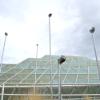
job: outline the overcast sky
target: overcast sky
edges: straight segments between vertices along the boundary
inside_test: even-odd
[[[38,57],[41,57],[47,54],[49,54],[49,50],[48,21],[48,14],[51,13],[53,14],[51,18],[51,31],[52,43],[51,41],[52,48],[51,50],[53,55],[74,55],[90,57],[94,57],[93,44],[92,46],[91,35],[88,30],[93,26],[95,26],[96,30],[94,35],[95,41],[98,57],[100,57],[100,44],[99,46],[100,38],[100,1],[98,0],[86,0],[88,1],[82,0],[0,0],[0,53],[2,54],[3,45],[4,41],[4,33],[7,31],[8,35],[6,43],[3,62],[10,63],[17,63],[27,58],[31,58],[35,57],[36,53],[36,45],[38,42],[39,46]]]

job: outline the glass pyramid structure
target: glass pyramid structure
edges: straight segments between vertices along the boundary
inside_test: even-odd
[[[29,58],[25,60],[18,64],[3,64],[0,75],[0,100],[19,100],[18,98],[22,96],[24,99],[22,100],[27,100],[28,96],[33,95],[33,94],[45,97],[45,100],[59,100],[59,96],[61,96],[61,100],[100,100],[100,82],[97,65],[95,60],[84,57],[74,56],[66,56],[66,60],[63,64],[59,65],[58,62],[59,56],[56,56],[54,55],[50,57],[51,56],[47,55],[41,58]]]

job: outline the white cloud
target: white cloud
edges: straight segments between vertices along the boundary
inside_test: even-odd
[[[85,9],[81,8],[84,7],[85,3],[77,1],[77,0],[31,0],[10,0],[8,3],[6,0],[4,1],[2,0],[0,4],[3,10],[4,11],[0,10],[0,36],[1,40],[0,45],[0,51],[2,51],[3,44],[4,40],[4,33],[5,31],[8,32],[9,36],[8,34],[6,45],[4,57],[4,62],[17,62],[29,57],[35,57],[36,51],[36,45],[38,42],[39,46],[39,57],[40,57],[46,54],[49,54],[49,48],[48,44],[49,40],[48,34],[48,14],[51,13],[54,15],[51,18],[51,26],[52,44],[52,54],[78,54],[82,54],[79,52],[84,52],[84,50],[82,51],[78,50],[82,42],[83,44],[84,38],[84,30],[86,27],[85,23],[83,23],[83,18],[82,20],[83,15],[81,14],[84,14],[84,20],[89,20],[85,18],[90,18],[90,16],[85,16]],[[86,5],[86,9],[88,9],[87,7]],[[84,13],[80,12],[83,11]],[[91,18],[94,19],[94,18],[95,17]],[[7,59],[9,58],[10,60]]]

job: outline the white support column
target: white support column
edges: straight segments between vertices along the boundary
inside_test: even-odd
[[[38,44],[36,44],[37,48],[36,46],[36,60],[35,71],[35,82],[36,80],[36,74],[37,68],[37,64],[38,52]]]
[[[57,100],[61,100],[61,70],[60,72],[61,68],[59,63],[58,66],[58,72],[59,78],[58,76],[59,80],[58,86],[59,84],[58,89],[58,97],[59,99]]]
[[[36,59],[35,72],[35,84],[36,82],[37,77],[36,79],[37,76],[37,62],[38,58],[37,60],[38,56],[38,48],[39,44],[36,44],[37,48],[36,46]],[[34,83],[34,96],[36,93],[36,88]]]
[[[62,82],[61,77],[61,65],[64,61],[65,63],[66,57],[65,56],[61,56],[58,60],[58,79],[59,77],[58,82],[59,80],[58,85],[58,97],[59,99],[57,100],[62,100],[61,89],[62,88],[61,85],[61,80]]]
[[[51,53],[51,22],[50,18],[52,17],[52,13],[49,13],[48,18],[49,16],[49,57],[50,69],[50,75],[51,73],[50,77],[50,81],[51,87],[50,85],[51,93],[51,100],[53,100],[53,96],[52,83],[52,66]]]
[[[3,59],[5,47],[6,43],[6,38],[7,40],[8,33],[5,32],[5,38],[3,48],[1,58],[1,65],[0,68],[1,66],[0,71],[1,72],[3,65]]]
[[[97,50],[96,52],[95,42],[93,34],[91,34],[92,41],[94,50],[95,55],[96,63],[98,70],[98,75],[100,81],[100,67],[98,61]]]
[[[100,68],[98,60],[98,57],[96,49],[94,37],[95,27],[93,27],[89,30],[91,34],[91,36],[92,42],[95,55],[96,63],[98,71],[98,76],[100,81]]]
[[[4,85],[3,83],[2,90],[1,100],[3,100],[4,94]]]

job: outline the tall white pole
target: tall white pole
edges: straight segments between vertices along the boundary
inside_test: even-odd
[[[58,100],[61,100],[62,99],[61,90],[62,86],[61,88],[61,64],[65,62],[66,58],[65,56],[61,56],[58,60],[58,78],[59,82],[58,83]]]
[[[37,64],[38,52],[38,46],[40,45],[36,44],[37,48],[36,46],[36,63],[35,67],[36,65],[35,70],[35,82],[36,80],[36,74],[37,68]]]
[[[100,70],[98,60],[97,51],[96,50],[94,37],[95,27],[93,27],[88,31],[90,31],[92,40],[94,52],[95,54],[96,64],[98,69],[98,73],[99,79],[100,81]]]
[[[38,48],[39,44],[36,44],[36,70],[37,68],[37,64],[38,52]]]
[[[4,99],[4,83],[2,87],[1,99],[2,100]]]
[[[61,68],[60,64],[58,62],[58,68],[59,80],[58,93],[59,96],[58,97],[59,99],[57,100],[61,100],[61,74],[60,69],[61,71],[60,67]]]
[[[51,67],[50,70],[51,68],[50,74],[50,78],[51,90],[51,100],[53,100],[53,96],[52,85],[52,67],[51,54],[51,22],[50,17],[51,19],[52,15],[50,12],[48,16],[49,18],[49,62]]]
[[[51,13],[48,15],[49,19],[49,56],[50,54],[49,60],[51,64],[51,20],[50,19],[52,15]]]
[[[37,60],[38,56],[38,48],[39,44],[36,44],[36,59],[35,72],[35,84],[36,82],[36,77],[37,75],[36,76],[37,72],[37,62],[38,58]],[[34,83],[34,94],[36,93],[36,89],[35,88],[36,88]]]
[[[6,37],[7,39],[8,34],[9,33],[5,32],[5,38],[3,48],[1,58],[1,66],[0,71],[1,73],[3,63],[3,59],[5,47],[6,41]]]

